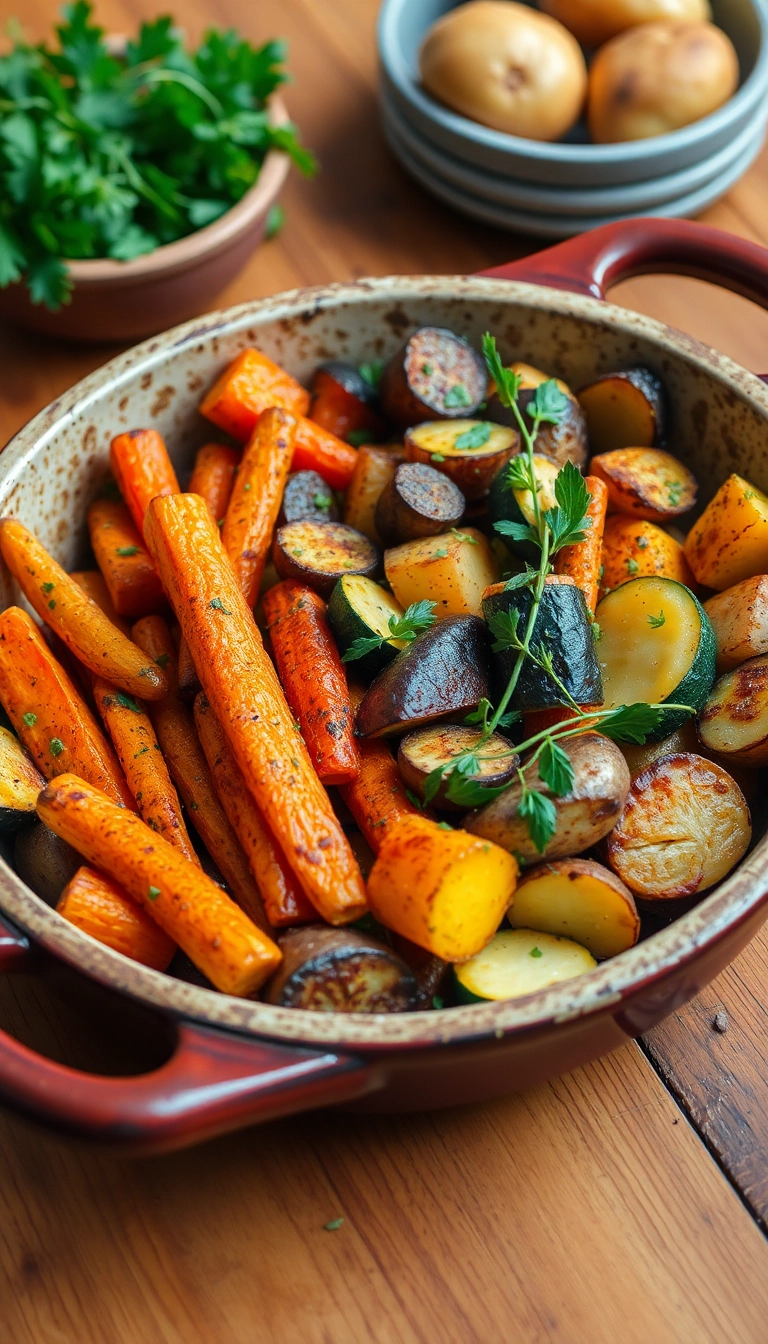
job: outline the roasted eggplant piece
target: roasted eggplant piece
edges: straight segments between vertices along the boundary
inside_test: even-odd
[[[666,429],[665,396],[661,381],[648,369],[640,367],[603,376],[578,391],[578,399],[585,416],[592,453],[605,453],[618,449],[656,446],[663,443]]]
[[[465,512],[466,502],[461,490],[445,475],[431,467],[417,462],[408,462],[400,465],[378,499],[375,514],[375,529],[385,545],[389,546],[445,532],[459,524]]]
[[[391,480],[399,463],[404,460],[404,450],[399,444],[391,447],[371,447],[365,446],[360,448],[352,479],[345,495],[343,520],[346,524],[355,528],[376,544],[381,544],[382,540],[377,531],[375,520],[376,507],[380,496]]]
[[[419,992],[415,976],[403,960],[386,944],[356,929],[330,927],[326,925],[308,925],[287,930],[278,940],[284,960],[264,991],[265,1001],[278,1006],[320,1012],[349,1013],[393,1013],[413,1010],[418,1006]]]
[[[611,512],[662,523],[688,512],[695,505],[698,489],[696,478],[680,461],[667,452],[658,449],[626,448],[594,457],[590,464],[590,473],[603,481],[608,489],[608,507]]]
[[[393,949],[406,963],[413,973],[417,983],[417,1008],[421,1010],[438,1009],[445,1006],[445,999],[450,989],[451,973],[452,965],[407,939],[397,934],[390,934]]]
[[[272,557],[276,571],[282,579],[292,579],[305,583],[323,596],[328,597],[339,579],[346,574],[373,575],[381,571],[382,558],[380,549],[361,533],[343,523],[321,523],[307,519],[284,525],[276,531]]]
[[[401,740],[398,753],[398,765],[402,779],[408,788],[423,801],[424,782],[433,770],[447,766],[458,757],[479,748],[482,738],[477,728],[458,725],[431,725],[417,730]],[[510,782],[515,776],[519,760],[512,743],[500,734],[494,734],[482,743],[480,767],[477,772],[463,777],[485,786],[502,787]],[[456,804],[447,797],[449,778],[441,784],[433,801],[435,806],[451,811],[466,811],[465,807]]]
[[[39,820],[17,833],[14,849],[14,866],[18,875],[35,894],[52,907],[56,906],[64,889],[82,864],[83,860],[75,850]]]
[[[379,389],[380,401],[385,414],[399,427],[408,428],[424,421],[440,418],[457,419],[473,416],[487,395],[488,379],[483,359],[467,343],[449,330],[433,327],[422,327],[413,334],[391,359],[384,370]]]
[[[455,421],[434,421],[423,423],[408,430],[405,436],[405,450],[409,461],[430,464],[452,480],[470,503],[478,501],[486,495],[495,477],[512,457],[520,451],[520,435],[512,429],[485,421],[464,419]]]
[[[466,527],[432,537],[420,539],[386,551],[384,559],[386,576],[394,594],[404,608],[423,599],[436,603],[435,613],[438,618],[465,614],[480,615],[483,592],[499,578],[501,568],[487,538],[477,529]]]
[[[568,576],[550,576],[546,582],[531,641],[531,649],[545,648],[551,656],[554,674],[573,700],[583,707],[603,704],[603,689],[591,619],[582,590]],[[527,711],[560,706],[564,701],[563,691],[547,670],[528,657],[523,665],[513,700],[515,707]],[[509,589],[501,583],[490,588],[483,597],[483,614],[492,631],[498,617],[517,618],[518,628],[525,632],[531,611],[533,596],[530,588]],[[500,682],[505,685],[511,676],[518,656],[514,648],[500,648],[495,656]]]
[[[316,522],[336,522],[339,518],[339,511],[334,493],[319,474],[310,470],[305,470],[294,473],[288,477],[278,518],[278,526],[309,519]]]
[[[561,468],[568,460],[580,467],[584,467],[588,454],[588,442],[585,416],[577,397],[563,380],[556,379],[557,388],[568,398],[568,407],[558,424],[540,423],[536,443],[537,452],[550,458]],[[517,362],[510,366],[511,371],[522,379],[518,396],[518,406],[526,414],[538,386],[550,380],[549,375],[525,363]],[[517,429],[517,421],[512,409],[503,405],[495,392],[488,402],[487,415],[490,421]]]
[[[342,439],[361,434],[370,435],[374,441],[383,435],[385,428],[377,408],[376,391],[355,367],[340,361],[331,361],[321,365],[315,373],[312,384],[312,397],[308,417],[325,429]]]
[[[572,859],[546,863],[529,871],[519,881],[508,919],[513,928],[531,930],[571,939],[585,948],[597,959],[611,958],[635,945],[639,938],[640,922],[632,893],[614,873],[592,860]]]
[[[0,833],[12,833],[36,819],[36,803],[39,794],[45,786],[45,780],[24,748],[13,733],[4,727],[0,727]]]
[[[483,622],[476,617],[447,617],[422,633],[378,675],[364,697],[357,711],[356,730],[360,737],[381,737],[465,714],[477,708],[480,700],[488,696],[488,636]]]

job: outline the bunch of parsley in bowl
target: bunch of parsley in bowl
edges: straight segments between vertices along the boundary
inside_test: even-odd
[[[312,154],[303,145],[274,92],[286,79],[284,44],[272,41],[257,49],[232,31],[209,30],[196,50],[188,51],[170,16],[143,25],[134,40],[110,39],[94,24],[89,0],[78,0],[63,10],[63,23],[56,30],[59,48],[27,44],[17,26],[12,31],[12,50],[0,59],[0,290],[25,283],[32,302],[54,311],[68,303],[93,258],[130,264],[211,226],[238,210],[245,220],[245,198],[258,193],[268,160],[278,158],[287,170],[289,159],[308,175],[316,168]],[[276,194],[274,190],[257,222],[262,233]]]

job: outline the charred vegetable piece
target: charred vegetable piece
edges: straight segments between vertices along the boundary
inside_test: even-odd
[[[419,636],[382,671],[371,685],[358,709],[356,722],[357,732],[361,737],[380,737],[435,722],[476,709],[481,699],[488,696],[488,642],[485,627],[477,617],[450,617],[437,623]]]
[[[321,476],[316,472],[308,470],[294,473],[288,477],[283,496],[278,518],[278,526],[308,519],[317,522],[335,522],[339,520],[339,511],[335,496]]]
[[[82,864],[82,859],[76,850],[39,820],[17,832],[14,848],[14,867],[21,880],[48,905],[56,907],[63,890]]]
[[[768,654],[748,661],[720,678],[715,684],[701,711],[698,722],[698,732],[703,745],[730,763],[757,767],[768,765]]]
[[[593,457],[590,466],[590,473],[604,481],[608,489],[609,501],[609,512],[625,514],[638,518],[661,522],[688,512],[695,505],[698,489],[696,479],[687,467],[670,454],[658,449],[626,448]]]
[[[560,467],[569,461],[582,468],[588,455],[587,427],[584,413],[575,395],[565,382],[556,379],[557,388],[569,399],[567,409],[557,424],[541,422],[536,441],[537,451],[550,458]],[[537,387],[549,380],[549,375],[525,363],[517,362],[508,367],[522,380],[518,397],[519,408],[525,413],[533,398]],[[517,422],[512,409],[503,405],[496,393],[489,400],[487,412],[489,420],[517,429]]]
[[[734,473],[722,485],[690,531],[685,543],[685,555],[698,582],[717,591],[722,591],[744,580],[764,573],[768,567],[768,496]]]
[[[469,502],[481,499],[487,492],[495,476],[520,449],[520,435],[512,429],[485,421],[463,419],[449,422],[443,420],[424,423],[408,430],[405,437],[406,454],[409,460],[435,466],[455,483]]]
[[[36,803],[39,793],[45,786],[45,780],[24,748],[12,732],[0,726],[0,833],[12,833],[36,819]]]
[[[447,531],[461,522],[466,506],[462,492],[449,478],[433,468],[417,462],[408,462],[398,466],[395,474],[378,499],[375,514],[375,527],[385,545],[390,546]]]
[[[397,600],[377,583],[363,575],[348,575],[338,581],[331,594],[328,605],[328,618],[342,656],[348,654],[359,640],[372,640],[378,638],[382,641],[378,648],[372,647],[363,656],[350,660],[361,677],[374,677],[406,646],[407,640],[395,638],[391,633],[391,623],[402,620],[405,612]]]
[[[447,962],[462,962],[481,951],[494,935],[514,896],[518,870],[515,859],[497,846],[471,836],[461,830],[446,830],[420,815],[402,819],[385,838],[369,878],[368,891],[371,909],[375,917],[389,928]]]
[[[373,387],[354,366],[338,361],[331,361],[321,365],[317,370],[312,381],[312,400],[308,414],[309,418],[341,439],[347,439],[350,434],[366,432],[379,439],[385,430],[376,408],[377,400]]]
[[[618,955],[637,943],[640,931],[640,922],[632,894],[614,872],[591,860],[571,859],[547,863],[531,870],[520,879],[512,908],[508,917],[512,927],[571,938],[600,960]]]
[[[587,516],[589,523],[582,541],[562,548],[556,556],[554,569],[557,575],[572,577],[584,594],[588,611],[594,615],[598,599],[602,568],[603,544],[607,504],[607,487],[596,477],[587,477],[585,483],[590,495]]]
[[[403,454],[399,446],[391,449],[363,446],[359,450],[353,475],[345,495],[343,520],[346,524],[355,528],[377,544],[382,544],[375,523],[375,511],[380,495],[392,478],[399,462],[403,460]]]
[[[418,986],[414,975],[404,961],[386,944],[355,929],[336,929],[316,924],[286,931],[278,941],[284,960],[265,990],[264,999],[277,1006],[321,1012],[348,1013],[392,1013],[413,1010],[418,1006]]]
[[[640,745],[625,743],[618,744],[633,778],[642,773],[662,757],[682,753],[691,753],[712,761],[728,771],[738,785],[750,805],[758,798],[762,785],[762,777],[758,770],[751,767],[749,762],[737,764],[736,759],[718,755],[703,744],[698,736],[696,724],[690,719],[684,726],[662,741]]]
[[[245,442],[250,436],[261,413],[271,407],[279,407],[297,416],[306,415],[310,404],[309,394],[286,372],[265,355],[252,347],[240,353],[226,369],[202,401],[200,408],[202,414],[240,442]]]
[[[62,917],[86,934],[130,959],[156,970],[166,971],[176,951],[175,943],[136,902],[109,878],[87,866],[81,866],[66,886],[56,908]]]
[[[488,497],[489,514],[493,523],[509,522],[532,525],[535,520],[533,501],[530,491],[516,489],[511,485],[507,471],[502,469],[493,480]],[[542,513],[556,506],[555,483],[559,470],[558,465],[542,455],[534,455],[533,461],[536,479],[539,485],[538,498]],[[535,565],[539,562],[539,551],[531,542],[517,541],[505,536],[504,544],[515,554]]]
[[[716,640],[707,616],[697,599],[685,586],[670,579],[645,577],[626,583],[603,599],[595,613],[601,635],[597,648],[607,709],[637,703],[661,704],[665,701],[697,711],[704,705],[715,679]],[[682,710],[668,712],[648,740],[663,739],[691,717]]]
[[[606,520],[603,542],[602,559],[603,569],[600,598],[636,577],[655,576],[676,580],[690,588],[696,583],[686,559],[681,545],[663,529],[651,522],[618,514],[614,514]]]
[[[554,675],[529,657],[524,662],[513,700],[517,709],[532,710],[560,706],[565,702],[562,686],[579,706],[593,706],[603,704],[603,690],[591,617],[583,593],[570,578],[550,575],[545,586],[531,641],[531,652],[544,649],[551,658]],[[504,583],[492,586],[483,597],[483,614],[496,640],[496,664],[500,679],[505,685],[511,676],[518,656],[516,648],[507,643],[506,634],[525,633],[534,597],[530,588],[507,589]]]
[[[486,397],[488,381],[484,363],[478,354],[464,341],[447,329],[423,326],[413,334],[387,364],[381,379],[379,394],[384,413],[396,424],[404,428],[437,418],[457,419],[472,416]]]
[[[582,389],[577,395],[585,416],[592,452],[603,453],[628,447],[650,447],[663,442],[665,430],[665,398],[661,382],[651,371],[643,368],[636,368],[622,372],[605,375]]]
[[[589,951],[570,939],[524,929],[499,931],[481,953],[454,969],[453,973],[458,1003],[508,1000],[527,995],[563,982],[594,969],[597,963]]]
[[[406,963],[414,974],[417,984],[417,1008],[421,1010],[439,1009],[445,1006],[446,994],[450,989],[451,968],[449,964],[408,940],[398,935],[391,935],[392,948]]]
[[[307,584],[323,596],[328,597],[339,579],[350,573],[372,576],[381,570],[381,551],[361,533],[343,523],[321,523],[306,519],[278,528],[273,545],[273,564],[282,579],[293,579]]]
[[[712,625],[718,645],[717,664],[719,673],[732,670],[749,659],[768,653],[768,575],[760,575],[742,582],[704,602],[704,608]]]
[[[480,615],[483,591],[498,580],[500,573],[499,563],[486,537],[474,527],[464,527],[447,533],[406,543],[386,551],[384,559],[385,574],[394,594],[404,608],[426,599],[437,604],[435,613],[438,618],[467,614]]]
[[[519,761],[511,742],[500,734],[495,734],[483,742],[476,728],[454,725],[431,725],[411,733],[401,741],[398,753],[398,764],[403,781],[410,790],[422,800],[424,782],[432,771],[447,766],[458,757],[477,749],[480,769],[463,777],[482,785],[502,787],[514,778]],[[444,780],[434,799],[435,806],[452,811],[466,811],[447,797],[448,780]]]
[[[608,863],[628,887],[643,901],[666,902],[700,895],[724,878],[746,853],[752,835],[749,810],[739,787],[723,768],[695,754],[681,753],[660,759],[633,780],[625,812],[607,842]]]
[[[500,796],[469,816],[464,823],[467,831],[492,841],[516,855],[521,863],[530,864],[576,856],[591,848],[608,835],[622,814],[630,788],[630,771],[617,745],[598,733],[589,732],[563,741],[559,744],[569,759],[574,773],[573,788],[563,797],[553,797],[537,770],[527,772],[527,786],[549,796],[556,810],[557,820],[555,832],[542,854],[534,845],[525,820],[518,815],[522,792],[520,784],[515,782]]]

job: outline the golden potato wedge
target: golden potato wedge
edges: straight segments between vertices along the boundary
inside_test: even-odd
[[[673,579],[695,590],[697,585],[679,542],[654,523],[620,514],[613,514],[607,519],[603,538],[602,571],[599,601],[609,592],[635,577],[658,576]]]
[[[722,676],[715,684],[699,716],[697,726],[700,739],[707,749],[716,753],[729,763],[758,767],[768,765],[768,655],[763,655],[746,662],[733,671]]]
[[[651,447],[662,442],[665,425],[665,399],[661,382],[650,370],[640,367],[604,375],[582,389],[577,395],[586,419],[589,440],[593,453],[601,454],[625,448]]]
[[[377,545],[382,544],[375,525],[375,511],[380,496],[393,477],[400,461],[404,460],[404,451],[396,444],[393,448],[365,446],[360,447],[352,479],[345,495],[343,519],[344,523],[360,532]]]
[[[704,606],[716,636],[718,649],[717,666],[719,672],[731,671],[749,659],[768,653],[768,575],[759,575],[741,582],[709,599]]]
[[[609,497],[608,511],[658,522],[684,514],[692,508],[696,501],[698,487],[694,475],[672,455],[660,449],[626,448],[593,457],[589,470],[591,474],[603,480],[608,489]]]
[[[768,569],[768,496],[737,474],[732,474],[719,489],[687,536],[684,549],[689,564],[699,583],[720,593],[746,579],[764,574]]]
[[[617,955],[636,944],[640,930],[640,922],[632,894],[614,872],[591,860],[570,859],[543,864],[527,872],[519,881],[508,919],[513,928],[526,929],[568,938],[584,947],[597,959],[606,959]]]
[[[384,562],[386,577],[397,600],[406,608],[413,603],[426,599],[437,603],[435,614],[438,618],[457,615],[480,615],[484,590],[500,579],[500,565],[486,537],[475,528],[465,527],[451,532],[409,542],[385,552]]]

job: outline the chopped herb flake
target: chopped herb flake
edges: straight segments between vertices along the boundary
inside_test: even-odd
[[[51,611],[55,609],[57,604],[55,599],[51,599],[48,603],[48,607]]]
[[[148,899],[154,902],[161,894],[161,889],[154,886],[149,886],[148,891]]]
[[[634,575],[639,572],[639,566],[637,562],[634,558],[631,557],[626,560],[626,567],[628,572]]]
[[[460,542],[466,542],[475,546],[479,544],[478,539],[467,533],[462,532],[455,528],[451,528],[451,534]]]
[[[157,665],[164,669],[168,665],[169,661],[169,654],[165,653],[158,656],[155,660]]]
[[[55,737],[50,740],[50,749],[51,753],[54,757],[58,757],[64,750],[64,743],[57,737]]]
[[[139,548],[136,544],[127,546],[116,548],[116,555],[126,558],[134,556],[139,553]]]
[[[131,697],[121,691],[115,693],[115,700],[120,706],[137,714],[143,713],[141,706]]]
[[[443,454],[437,453],[433,453],[431,456],[431,462],[441,463],[446,460]]]
[[[463,433],[457,436],[453,447],[459,450],[469,450],[481,448],[487,444],[491,436],[492,425],[487,422],[479,422]]]
[[[433,996],[432,1002],[432,1006],[434,1010],[439,1010],[443,1009],[444,1005],[444,1000],[441,996]]]
[[[421,370],[422,374],[427,377],[431,376],[433,372],[433,366],[428,363],[423,363]]]
[[[448,554],[447,549],[442,548],[435,551],[434,554],[436,558],[446,558]]]
[[[472,402],[470,395],[466,387],[462,383],[457,383],[450,388],[446,394],[444,400],[444,405],[446,409],[450,409],[470,406]]]
[[[324,1225],[324,1230],[331,1232],[339,1230],[345,1221],[343,1217],[338,1217],[335,1219],[330,1221]]]
[[[544,955],[538,947],[533,947],[530,952],[529,955],[534,958],[540,958]]]
[[[41,585],[43,592],[47,594],[51,592],[55,585],[51,582],[46,582]]]
[[[313,506],[324,511],[330,509],[332,502],[332,498],[330,495],[317,493],[313,498]]]
[[[23,715],[23,723],[28,727],[33,727],[37,720],[37,714],[30,712],[28,712]]]
[[[220,598],[216,597],[209,602],[209,607],[230,616],[232,613],[225,608]]]
[[[649,615],[648,622],[653,629],[664,627],[666,619],[663,610],[657,615],[659,616]]]

